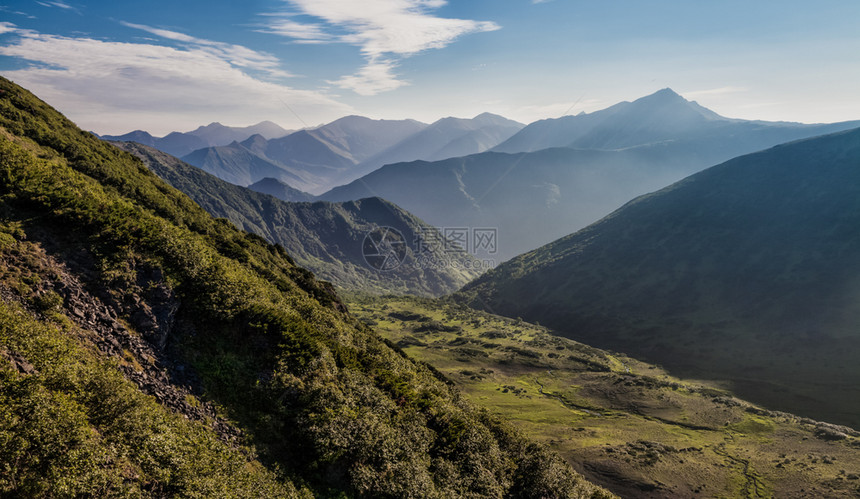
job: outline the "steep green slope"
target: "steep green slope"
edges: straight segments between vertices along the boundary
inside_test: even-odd
[[[414,358],[428,362],[452,380],[476,404],[503,415],[529,435],[550,445],[587,477],[624,497],[682,498],[703,497],[855,497],[860,476],[860,432],[783,413],[767,411],[736,398],[725,390],[700,382],[673,378],[660,368],[617,353],[608,352],[553,335],[552,331],[523,321],[496,316],[442,300],[407,297],[357,297],[349,304],[354,313]]]
[[[620,350],[660,363],[682,375],[730,380],[737,394],[768,406],[829,421],[860,427],[860,369],[856,360],[860,354],[860,231],[860,129],[783,145],[718,165],[658,192],[635,200],[594,225],[508,262],[463,288],[463,297],[475,305],[504,315],[537,321],[589,344]]]
[[[189,477],[212,460],[221,477],[212,485],[221,493],[237,490],[224,483],[240,482],[255,466],[236,466],[236,455],[217,449],[212,436],[174,439],[140,425],[97,433],[133,407],[121,405],[115,414],[98,412],[109,400],[100,388],[101,378],[123,383],[112,370],[123,358],[130,366],[119,371],[163,405],[186,415],[195,413],[193,400],[171,397],[187,385],[224,421],[208,430],[198,425],[176,431],[238,434],[243,445],[252,445],[269,472],[262,470],[251,478],[265,483],[275,473],[286,488],[291,480],[306,482],[317,494],[374,497],[512,496],[516,497],[605,496],[565,466],[557,456],[523,439],[502,422],[465,402],[430,369],[405,357],[347,314],[331,289],[294,264],[284,251],[207,214],[187,197],[160,180],[137,159],[79,129],[24,89],[0,78],[0,186],[5,248],[24,242],[32,252],[41,251],[63,271],[23,275],[3,290],[3,306],[14,313],[29,302],[42,309],[19,322],[4,320],[3,347],[8,364],[29,377],[3,370],[3,454],[28,446],[27,458],[42,468],[4,471],[4,493],[26,495],[23,478],[37,476],[44,495],[66,495],[63,478],[80,479],[74,469],[104,469],[97,439],[124,439],[144,448],[148,437],[161,448],[162,467],[153,466],[148,450],[124,453],[121,446],[108,449],[121,457],[123,486],[159,496],[162,490],[183,495],[206,495],[206,489]],[[29,321],[36,320],[57,333],[47,313],[54,313],[66,339],[105,362],[94,377],[65,372],[75,364],[60,363],[61,357],[25,344]],[[125,495],[99,486],[101,479],[84,483],[81,495]],[[70,421],[57,446],[53,421]],[[154,418],[160,417],[150,398],[137,397]],[[43,411],[44,418],[24,419],[32,406]],[[58,480],[44,479],[41,469],[53,469]],[[181,456],[200,461],[183,467]],[[212,458],[195,450],[199,446],[210,449]],[[63,278],[65,274],[83,283],[80,287]],[[38,268],[42,263],[28,260],[27,267]],[[78,307],[84,296],[92,306]],[[75,335],[75,324],[86,332]]]
[[[262,236],[274,243],[279,244],[302,266],[312,270],[317,276],[350,291],[428,295],[439,295],[452,292],[480,274],[480,263],[467,253],[447,252],[442,248],[431,248],[426,252],[417,252],[415,241],[420,237],[441,242],[443,236],[434,228],[393,204],[378,198],[373,198],[343,203],[289,203],[223,181],[199,169],[152,148],[132,143],[117,143],[120,147],[140,157],[150,169],[173,186],[187,194],[213,216],[227,218],[239,227]],[[363,246],[366,236],[379,227],[392,227],[404,235],[406,246],[403,261],[395,268],[388,270],[374,268],[364,259]]]
[[[290,481],[265,469],[247,447],[240,447],[212,429],[214,420],[207,416],[185,419],[195,413],[174,413],[140,391],[137,385],[125,378],[123,370],[140,375],[144,369],[127,348],[119,362],[97,354],[93,328],[62,308],[64,299],[55,289],[61,283],[68,284],[71,278],[36,245],[23,239],[22,229],[5,223],[0,234],[2,241],[0,283],[0,393],[0,494],[27,497],[62,496],[134,497],[200,494],[204,496],[261,497],[297,496],[297,491]],[[186,393],[187,399],[199,407],[199,400]]]

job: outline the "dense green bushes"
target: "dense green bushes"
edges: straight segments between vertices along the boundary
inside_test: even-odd
[[[0,304],[0,343],[4,353],[0,361],[0,495],[13,494],[21,496],[95,496],[186,495],[281,496],[297,493],[292,485],[264,469],[259,463],[250,461],[240,452],[217,440],[215,434],[199,423],[192,423],[167,411],[125,379],[112,363],[100,360],[77,344],[73,337],[56,325],[35,321],[18,307]],[[18,372],[8,360],[14,357],[26,360],[30,373]]]
[[[601,494],[551,454],[529,444],[504,424],[470,407],[431,371],[396,352],[377,335],[345,313],[331,289],[294,264],[281,250],[209,216],[186,197],[157,179],[138,160],[86,134],[24,90],[0,78],[0,184],[5,216],[29,233],[49,234],[54,244],[82,249],[94,262],[85,269],[93,286],[108,289],[140,261],[158,270],[180,304],[171,341],[182,362],[190,365],[200,378],[206,397],[222,408],[224,415],[243,428],[267,468],[308,483],[318,494],[375,497],[539,496],[566,497]],[[21,444],[35,438],[32,430],[17,423],[27,411],[42,411],[32,424],[55,417],[69,428],[43,444],[34,439],[36,461],[15,473],[42,487],[38,477],[67,475],[75,484],[94,473],[92,482],[118,492],[210,494],[219,487],[241,494],[244,486],[258,481],[263,490],[278,492],[270,473],[243,462],[201,427],[180,424],[99,362],[55,386],[4,371],[4,439]],[[2,345],[9,349],[18,326],[13,323]],[[59,454],[56,449],[81,449],[79,454]],[[282,491],[289,491],[290,481],[282,477]],[[20,461],[20,456],[10,455],[4,463]]]

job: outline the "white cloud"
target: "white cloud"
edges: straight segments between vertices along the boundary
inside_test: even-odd
[[[286,18],[276,18],[268,23],[265,32],[275,34],[294,39],[300,43],[327,43],[335,40],[334,36],[325,32],[323,26],[316,24],[299,23]]]
[[[345,76],[338,80],[328,82],[343,88],[348,88],[361,95],[369,96],[383,92],[393,90],[407,84],[405,81],[399,80],[393,72],[394,63],[387,61],[373,61],[362,67],[357,74]]]
[[[294,89],[284,85],[255,78],[242,69],[262,69],[270,73],[276,71],[272,61],[251,51],[244,52],[241,47],[187,38],[191,47],[183,49],[152,44],[111,42],[85,38],[72,38],[16,29],[19,39],[0,47],[0,55],[15,57],[34,62],[30,67],[5,72],[4,76],[29,89],[66,114],[81,126],[102,133],[124,133],[133,128],[145,129],[157,135],[176,130],[187,130],[212,121],[220,121],[226,124],[245,125],[269,119],[289,126],[293,118],[290,109],[309,122],[327,121],[351,112],[350,108],[321,93]]]
[[[366,61],[365,65],[357,74],[344,77],[333,83],[366,96],[403,86],[407,83],[398,80],[393,72],[399,58],[408,57],[425,50],[442,48],[450,44],[463,35],[500,29],[496,23],[436,17],[428,12],[446,4],[445,0],[366,0],[359,2],[348,0],[287,0],[297,12],[285,13],[283,17],[272,16],[272,20],[267,23],[265,31],[289,37],[301,42],[319,43],[340,42],[359,46]],[[315,18],[323,22],[304,23],[293,20],[297,14]]]
[[[40,1],[35,2],[41,6],[48,7],[56,7],[60,8],[64,10],[67,10],[80,14],[82,13],[76,8],[64,2],[60,1],[45,1],[47,2]]]
[[[12,33],[18,31],[18,29],[15,24],[7,22],[0,22],[0,34]]]
[[[160,37],[185,43],[211,53],[217,57],[227,60],[233,65],[249,69],[263,71],[274,77],[290,77],[290,74],[280,69],[280,61],[272,55],[258,52],[243,46],[197,38],[178,32],[155,28],[148,26],[120,21],[124,26],[145,31]]]

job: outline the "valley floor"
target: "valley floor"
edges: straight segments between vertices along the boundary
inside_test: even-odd
[[[860,494],[860,431],[755,407],[715,385],[676,379],[658,367],[552,335],[547,329],[521,321],[494,316],[440,300],[410,298],[352,296],[350,310],[415,359],[428,363],[448,377],[474,402],[507,418],[534,439],[550,445],[590,480],[624,497],[855,497]]]

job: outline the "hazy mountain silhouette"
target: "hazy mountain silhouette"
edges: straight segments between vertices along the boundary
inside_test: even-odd
[[[657,192],[639,198],[587,228],[509,261],[465,287],[463,293],[474,305],[501,314],[540,322],[565,334],[601,347],[616,349],[660,363],[683,375],[730,380],[736,393],[774,408],[857,426],[860,422],[860,264],[860,137],[859,129],[777,146],[715,166]]]
[[[265,121],[246,127],[228,127],[216,122],[198,128],[186,134],[196,136],[204,140],[209,146],[224,145],[228,144],[234,141],[242,141],[253,135],[260,135],[267,139],[274,139],[282,137],[293,132],[285,129],[270,121]]]
[[[666,88],[648,96],[629,102],[623,102],[597,112],[534,122],[492,150],[502,152],[529,152],[551,147],[563,147],[610,150],[667,142],[695,147],[706,146],[703,155],[708,155],[712,164],[791,140],[825,134],[860,126],[860,122],[813,125],[796,123],[753,121],[725,118],[694,102],[688,101],[670,89]]]
[[[271,195],[284,201],[297,202],[306,202],[315,200],[315,196],[296,189],[277,179],[268,177],[248,186],[250,190],[261,193]]]
[[[309,176],[300,171],[292,170],[255,154],[236,141],[226,146],[208,147],[196,150],[182,158],[185,162],[196,166],[222,179],[234,184],[245,186],[264,178],[275,178],[294,185],[307,185]]]
[[[666,89],[631,103],[623,103],[589,115],[542,121],[530,125],[496,149],[524,145],[527,138],[536,149],[556,142],[571,146],[511,154],[492,152],[435,162],[416,162],[387,165],[354,182],[322,194],[321,199],[343,201],[370,196],[379,196],[392,201],[432,224],[443,227],[498,227],[499,260],[504,260],[582,228],[604,216],[634,197],[653,191],[719,162],[795,139],[860,125],[860,121],[827,125],[808,125],[744,121],[724,118]]]
[[[184,156],[198,149],[213,146],[224,146],[236,141],[242,141],[253,135],[258,134],[268,139],[277,138],[291,133],[268,120],[255,125],[244,127],[228,127],[216,122],[196,129],[189,132],[173,132],[161,138],[154,137],[147,132],[140,130],[117,136],[111,135],[100,136],[102,139],[112,141],[131,141],[154,147],[162,151],[175,156]]]
[[[268,176],[283,180],[299,189],[311,192],[321,192],[340,182],[341,178],[348,177],[355,165],[376,153],[425,128],[425,124],[412,120],[375,120],[358,116],[348,116],[317,128],[302,130],[277,139],[269,140],[258,134],[249,137],[237,144],[230,144],[231,152],[220,152],[217,147],[196,151],[183,157],[184,160],[230,182],[245,186]],[[293,174],[293,178],[286,178],[280,175],[263,175],[258,166],[262,164],[272,164]],[[246,171],[239,173],[244,165]]]
[[[471,119],[465,119],[449,117],[438,120],[424,129],[366,160],[355,169],[352,178],[344,177],[340,180],[344,183],[351,181],[375,170],[383,165],[416,160],[438,160],[484,152],[497,145],[523,128],[523,124],[489,113],[483,113]]]
[[[511,154],[491,152],[433,162],[418,161],[385,166],[349,184],[335,188],[318,197],[323,200],[342,201],[377,196],[392,201],[437,227],[489,227],[498,229],[498,252],[491,256],[499,262],[575,231],[597,220],[634,197],[660,188],[700,169],[701,161],[696,152],[670,144],[661,144],[615,151],[581,150],[554,148],[528,153]]]

